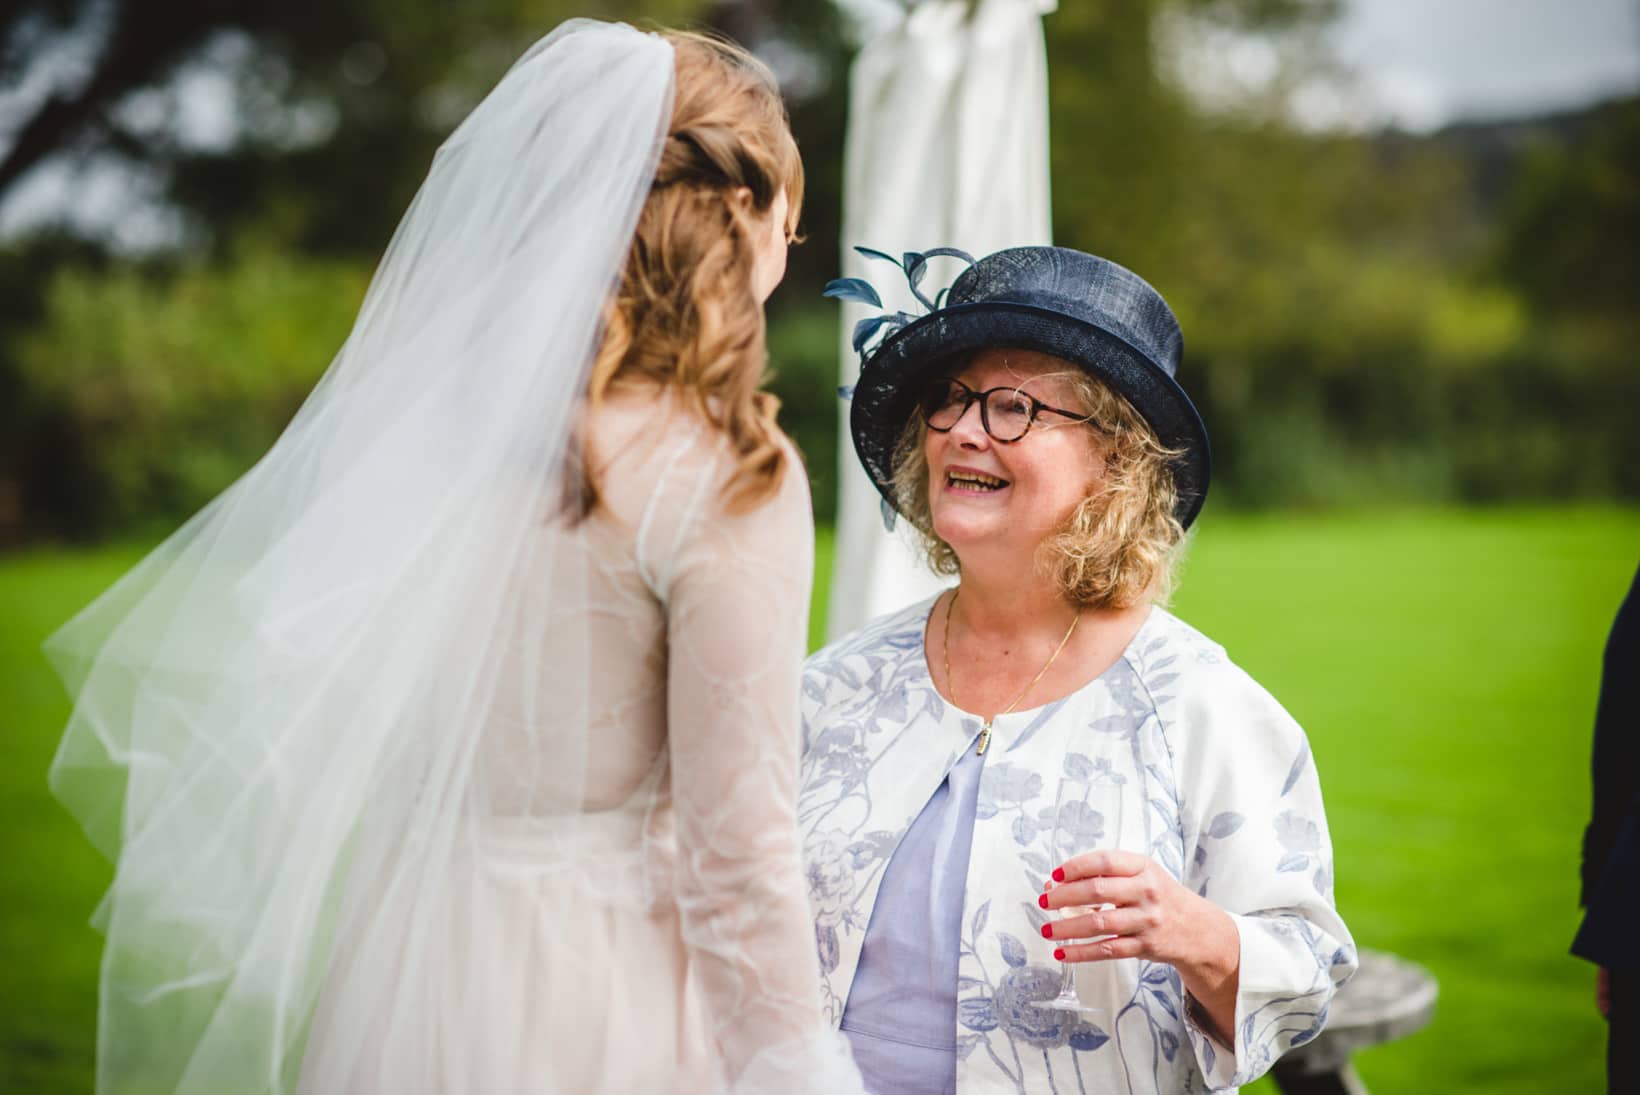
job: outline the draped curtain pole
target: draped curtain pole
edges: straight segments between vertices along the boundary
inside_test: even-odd
[[[865,278],[880,290],[887,310],[922,311],[896,270],[884,263],[869,262],[852,249],[859,244],[894,254],[951,245],[979,256],[1011,246],[1050,244],[1047,72],[1041,17],[1056,8],[1055,0],[925,0],[903,4],[876,0],[837,0],[855,21],[862,44],[852,68],[845,162],[842,275]],[[895,533],[886,530],[877,493],[854,458],[846,412],[842,420],[837,530],[827,634],[833,639],[873,618],[932,594],[943,584],[919,561],[903,522]],[[840,385],[852,386],[860,364],[848,341],[854,323],[868,313],[862,305],[846,304],[842,323]],[[962,270],[954,259],[933,259],[925,285],[939,288]]]

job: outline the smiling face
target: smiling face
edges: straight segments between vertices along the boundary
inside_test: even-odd
[[[953,549],[966,571],[983,558],[1002,560],[1025,558],[1103,483],[1104,461],[1097,433],[1086,424],[1044,411],[1021,439],[1010,443],[997,442],[982,428],[980,407],[976,404],[947,432],[927,431],[923,449],[928,469],[929,506],[933,532]],[[985,349],[952,376],[976,392],[1011,386],[1046,404],[1080,414],[1088,413],[1071,377],[1078,367],[1050,355],[1017,349]]]

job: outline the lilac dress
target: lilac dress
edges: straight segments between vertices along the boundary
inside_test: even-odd
[[[841,1024],[869,1090],[882,1095],[947,1095],[956,1091],[957,984],[961,910],[984,756],[966,748],[912,825],[886,868]]]

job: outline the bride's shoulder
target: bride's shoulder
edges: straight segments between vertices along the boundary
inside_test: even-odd
[[[610,455],[619,455],[613,450],[629,448],[634,441],[658,439],[665,433],[682,431],[691,432],[710,425],[693,406],[692,402],[670,385],[632,382],[613,385],[586,411],[587,437],[594,447],[611,450]]]
[[[729,459],[727,439],[691,402],[669,387],[633,387],[612,390],[586,413],[585,428],[587,457],[596,476],[652,482],[660,472],[698,471]]]
[[[729,437],[692,401],[672,388],[631,387],[613,391],[586,413],[586,457],[604,503],[616,516],[636,520],[657,510],[693,511],[723,501],[742,462]],[[775,498],[800,497],[805,511],[808,502],[801,460],[790,440],[777,432],[776,439],[788,463]]]

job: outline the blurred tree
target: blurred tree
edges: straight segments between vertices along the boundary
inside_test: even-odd
[[[367,271],[352,262],[302,260],[257,242],[246,242],[221,261],[188,263],[160,278],[130,266],[101,273],[69,266],[50,279],[43,294],[41,323],[18,341],[13,361],[26,398],[29,444],[14,467],[36,531],[80,536],[175,521],[196,509],[250,466],[294,413],[344,338],[363,293]]]
[[[318,0],[19,0],[0,9],[0,87],[11,86],[13,122],[0,164],[0,197],[30,170],[59,153],[114,157],[155,170],[169,182],[168,192],[219,240],[247,219],[274,219],[298,246],[329,251],[379,250],[417,184],[434,146],[531,40],[572,14],[676,22],[694,17],[705,5],[699,0]],[[176,126],[179,76],[212,72],[231,90],[234,132],[202,149]]]
[[[1540,126],[1505,206],[1497,257],[1497,271],[1521,290],[1534,307],[1549,315],[1588,321],[1620,330],[1630,346],[1640,320],[1635,304],[1640,291],[1640,98],[1630,98],[1597,108],[1576,127]]]
[[[1167,78],[1163,29],[1171,19],[1193,21],[1236,33],[1291,34],[1326,23],[1337,13],[1337,0],[1104,0],[1064,4],[1045,20],[1050,70],[1050,134],[1054,183],[1055,237],[1145,269],[1155,269],[1157,248],[1178,246],[1180,210],[1195,202],[1217,168],[1200,143],[1209,135],[1210,121],[1182,87]],[[1284,103],[1270,103],[1267,115],[1250,119],[1254,131],[1279,124]],[[1260,171],[1260,181],[1271,186],[1281,181],[1275,171]]]

